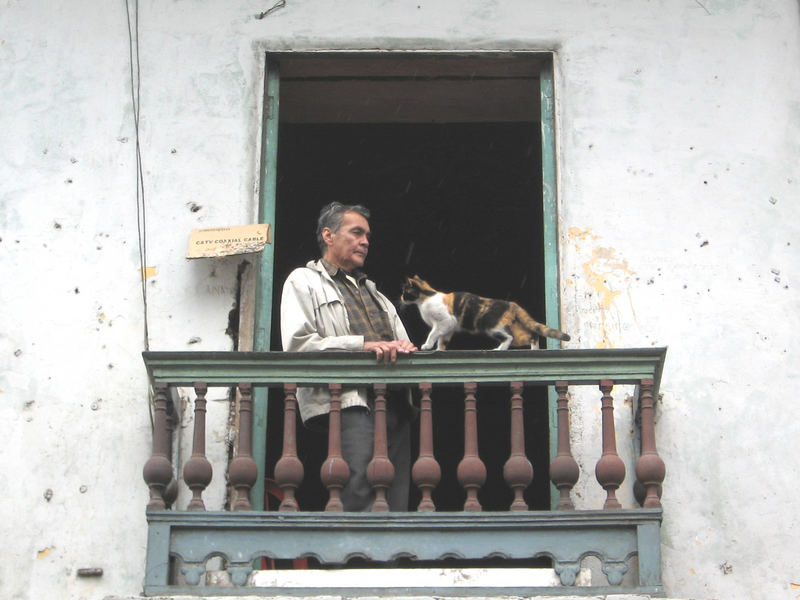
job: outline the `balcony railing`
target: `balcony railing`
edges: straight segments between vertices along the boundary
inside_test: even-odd
[[[145,352],[144,358],[155,392],[153,453],[143,472],[151,493],[147,511],[149,529],[145,594],[180,593],[226,595],[310,593],[301,586],[291,589],[253,586],[251,574],[260,560],[314,558],[323,566],[342,565],[354,557],[379,562],[404,560],[411,564],[448,559],[548,559],[563,587],[518,586],[491,589],[496,595],[633,593],[663,595],[660,564],[661,485],[666,471],[655,446],[654,407],[666,349],[625,350],[459,351],[414,354],[391,365],[377,365],[370,354],[343,353]],[[337,496],[348,475],[341,455],[338,396],[342,386],[370,386],[374,392],[375,448],[369,475],[376,499],[371,513],[343,513]],[[411,473],[421,499],[415,512],[388,512],[384,492],[394,472],[386,452],[385,401],[387,390],[403,387],[420,391],[419,453]],[[296,388],[302,385],[327,385],[332,395],[328,451],[321,479],[329,494],[324,512],[299,512],[295,496],[308,466],[301,463],[297,446]],[[228,482],[234,490],[231,511],[206,511],[202,496],[213,474],[205,449],[205,397],[209,386],[237,387],[240,393],[238,450],[228,467]],[[483,511],[478,496],[487,474],[479,452],[475,396],[488,387],[508,389],[510,455],[503,468],[504,481],[514,494],[508,511]],[[537,477],[548,477],[560,496],[555,510],[530,510],[522,495],[534,472],[524,448],[523,414],[525,386],[553,386],[557,417],[557,449],[549,465],[536,465]],[[463,391],[464,456],[456,469],[465,500],[462,511],[437,511],[431,493],[441,479],[441,467],[433,451],[432,409],[440,389],[456,386]],[[283,499],[277,511],[253,511],[249,494],[261,474],[252,455],[252,396],[255,387],[273,388],[269,401],[283,400],[283,450],[273,473]],[[604,505],[577,511],[569,495],[581,472],[570,448],[569,386],[594,386],[601,415],[602,454],[596,459],[582,456],[581,464],[594,464],[596,484],[603,490]],[[635,471],[642,507],[623,509],[615,494],[627,476],[625,465],[617,452],[616,440],[629,432],[616,431],[612,387],[624,384],[638,387],[638,419],[632,428],[637,453]],[[172,465],[173,410],[169,387],[193,387],[196,393],[192,455],[183,465]],[[415,586],[412,580],[402,588],[371,589],[370,594],[486,595],[486,588],[435,588]],[[230,578],[231,586],[207,588],[200,583],[212,557],[219,557]],[[574,586],[583,560],[589,556],[597,560],[606,580],[584,588]],[[185,511],[169,509],[176,495],[179,468],[192,496]],[[325,593],[353,593],[352,588],[328,588]]]

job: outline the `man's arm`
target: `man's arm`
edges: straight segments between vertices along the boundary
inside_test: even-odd
[[[281,316],[281,328],[282,344],[284,351],[293,351],[304,352],[333,350],[356,351],[365,349],[363,336],[353,335],[325,335],[336,333],[322,330],[323,325],[317,322],[317,317],[314,310],[314,291],[298,272],[293,272],[287,279],[283,287],[280,310]]]
[[[304,352],[334,350],[375,352],[377,360],[386,363],[395,362],[398,354],[406,354],[416,351],[417,347],[410,342],[403,326],[393,306],[389,303],[391,316],[396,334],[403,339],[373,342],[365,342],[362,335],[337,335],[335,331],[325,331],[325,325],[317,322],[318,316],[314,310],[315,302],[318,307],[320,302],[314,298],[315,291],[303,275],[301,270],[297,270],[288,277],[283,287],[281,303],[281,326],[282,344],[284,351],[295,351]],[[343,321],[340,325],[340,334],[345,330],[346,325]],[[335,327],[336,323],[330,323],[328,328]]]

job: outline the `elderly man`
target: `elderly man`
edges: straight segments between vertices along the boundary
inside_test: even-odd
[[[321,258],[293,271],[284,284],[281,302],[281,329],[283,349],[287,351],[374,351],[378,362],[387,364],[396,361],[398,354],[408,354],[418,349],[411,343],[394,306],[362,272],[370,244],[369,210],[362,206],[334,202],[322,208],[318,219],[317,236]],[[362,511],[368,509],[374,497],[366,477],[367,466],[373,455],[373,429],[372,400],[366,388],[344,388],[341,395],[342,454],[350,469],[350,478],[340,496],[346,511]],[[387,494],[391,511],[407,511],[410,472],[409,405],[406,398],[390,396],[388,400],[387,427],[390,459],[395,468],[395,479]],[[326,429],[331,399],[325,387],[298,389],[297,396],[302,421],[311,429]]]

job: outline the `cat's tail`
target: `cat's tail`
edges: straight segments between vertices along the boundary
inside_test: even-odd
[[[567,341],[571,339],[569,335],[559,330],[551,328],[546,325],[535,320],[522,307],[515,303],[511,303],[517,319],[528,329],[533,333],[542,336]]]

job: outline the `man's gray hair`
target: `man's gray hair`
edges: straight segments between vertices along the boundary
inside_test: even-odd
[[[339,202],[332,202],[322,208],[319,215],[316,233],[317,239],[321,254],[324,254],[327,247],[322,236],[322,232],[326,227],[331,229],[334,233],[339,231],[343,220],[343,216],[345,212],[356,212],[369,221],[370,215],[370,210],[361,205],[345,205]]]

